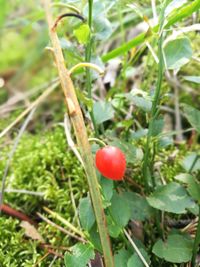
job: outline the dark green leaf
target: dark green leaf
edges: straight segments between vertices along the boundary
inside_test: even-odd
[[[105,217],[107,218],[107,222],[109,233],[111,237],[116,238],[118,237],[121,231],[121,227],[116,224],[110,216]]]
[[[127,99],[136,106],[147,112],[151,110],[152,104],[152,102],[146,97],[134,95],[130,93],[131,94],[127,94]]]
[[[90,244],[79,244],[81,243],[77,244],[73,247],[72,248],[72,254],[68,252],[66,252],[64,259],[66,267],[86,267],[87,263],[92,259],[94,259],[95,255],[94,251]]]
[[[153,248],[153,253],[159,257],[164,259],[169,262],[177,263],[181,263],[191,261],[193,243],[191,239],[188,238],[181,235],[175,234],[169,236],[167,241],[165,243],[161,240],[158,240],[155,244]]]
[[[166,185],[162,186],[161,186],[154,191],[147,199],[147,200],[151,206],[157,209],[169,212],[180,214],[185,213],[187,209],[194,206],[194,202],[192,200],[188,195],[186,189],[180,185],[174,182],[172,182]]]
[[[109,210],[113,219],[117,225],[121,227],[125,227],[131,217],[131,212],[130,208],[129,203],[125,197],[121,194],[114,192],[113,196],[111,200],[111,205],[109,208]]]
[[[193,127],[200,133],[200,110],[197,109],[188,105],[184,104],[183,106],[182,104],[184,112],[188,120]]]
[[[185,38],[180,38],[173,40],[169,41],[164,48],[166,63],[168,69],[178,69],[182,67],[184,65],[189,62],[189,61],[192,56],[192,49],[190,41],[188,38],[184,37]]]
[[[155,136],[156,136],[161,133],[164,126],[164,121],[161,117],[160,119],[155,120],[154,125],[152,132],[152,135]]]
[[[97,124],[100,124],[104,122],[113,118],[114,116],[114,110],[112,106],[109,102],[103,101],[98,101],[100,102],[95,102],[93,108],[95,120]]]
[[[193,165],[192,171],[196,171],[200,170],[200,158],[197,159],[197,162],[196,160],[197,154],[195,153],[190,153],[190,154],[186,156],[183,160],[181,166],[182,164],[182,166],[186,171],[190,171],[190,170]]]
[[[80,200],[79,209],[79,215],[82,227],[84,228],[84,230],[88,231],[92,228],[93,224],[94,226],[95,218],[93,210],[90,199],[89,197],[85,197],[87,198],[83,198]]]
[[[110,37],[113,31],[112,26],[110,22],[107,18],[103,17],[102,17],[98,15],[94,20],[94,23],[93,23],[95,35],[96,40],[103,41],[104,41]]]
[[[95,223],[92,228],[89,232],[90,240],[95,248],[97,250],[101,253],[103,252],[100,239],[99,234],[97,229],[97,225]]]
[[[152,209],[149,205],[146,199],[138,194],[133,192],[125,192],[124,191],[123,196],[129,203],[130,208],[131,212],[131,219],[142,221],[143,221],[150,218],[152,214]]]
[[[135,132],[131,132],[131,137],[136,140],[138,140],[143,137],[147,136],[148,130],[149,129],[141,129]]]
[[[123,248],[121,249],[114,255],[114,259],[115,267],[127,267],[127,264],[129,257],[130,259],[131,253]]]
[[[175,179],[187,184],[187,190],[192,197],[192,198],[196,200],[200,203],[200,186],[199,182],[195,181],[195,179],[192,175],[185,173],[184,173],[177,175],[175,178]]]
[[[104,197],[106,201],[110,201],[113,195],[113,190],[114,186],[113,181],[108,179],[102,178],[100,182],[103,194]]]
[[[143,267],[145,266],[139,257],[135,252],[129,259],[128,262],[127,267]],[[143,248],[140,248],[140,251],[143,256],[148,264],[149,262],[150,264],[150,260],[148,254],[146,252]]]

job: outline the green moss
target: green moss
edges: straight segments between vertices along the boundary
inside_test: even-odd
[[[64,214],[68,217],[72,216],[73,211],[70,198],[69,177],[71,180],[76,202],[86,190],[86,179],[81,166],[68,147],[67,144],[63,129],[58,127],[53,131],[49,133],[44,133],[40,135],[33,135],[27,134],[23,136],[17,149],[14,155],[7,179],[7,186],[16,189],[23,189],[33,191],[42,192],[45,197],[41,197],[25,194],[5,193],[5,200],[29,214],[36,210],[43,205],[47,205],[56,211]],[[8,147],[2,154],[2,160],[0,164],[0,175],[3,175],[5,164],[5,160],[8,154]]]
[[[51,262],[53,258],[51,254],[46,258],[40,262],[39,262],[43,255],[45,255],[47,251],[39,247],[38,241],[33,241],[30,239],[26,238],[24,234],[24,230],[20,226],[20,222],[16,219],[10,218],[12,217],[8,218],[5,216],[0,217],[0,218],[0,227],[1,231],[0,240],[0,266],[5,267],[31,267],[38,262],[39,264],[37,266],[43,267],[48,266]],[[48,226],[43,226],[43,230],[46,232],[48,237],[51,236],[58,241],[60,237],[60,239],[67,239],[61,235],[61,234],[54,230],[49,230]],[[55,262],[54,266],[59,266],[63,263],[63,259],[59,259]],[[61,243],[66,245],[66,241]],[[48,239],[47,240],[48,243]]]

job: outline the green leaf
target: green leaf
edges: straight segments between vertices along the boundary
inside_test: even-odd
[[[94,103],[93,109],[95,120],[97,124],[100,124],[104,122],[113,118],[114,116],[114,110],[112,106],[109,102],[103,101],[99,101]]]
[[[180,263],[187,262],[191,260],[192,254],[193,241],[190,239],[184,236],[176,234],[172,235],[170,235],[165,243],[161,240],[161,239],[156,242],[153,248],[153,253],[160,258],[162,258],[169,262],[176,263]]]
[[[86,266],[91,259],[94,259],[95,255],[94,251],[90,244],[81,244],[79,243],[72,247],[72,254],[71,254],[68,252],[67,251],[64,257],[65,265],[67,267],[75,267],[73,266],[80,267],[86,267]]]
[[[100,181],[101,186],[104,198],[105,198],[105,200],[109,202],[111,199],[113,195],[113,190],[114,186],[113,181],[108,179],[102,178]]]
[[[183,76],[183,78],[187,81],[189,81],[195,83],[200,84],[200,76]]]
[[[164,119],[162,118],[155,120],[154,125],[152,132],[152,135],[155,136],[156,136],[161,133],[164,126]]]
[[[96,40],[103,41],[107,40],[111,35],[113,31],[112,26],[110,22],[107,18],[103,17],[102,17],[98,15],[95,19],[94,18],[93,24],[95,35]]]
[[[128,93],[130,94],[126,94],[127,99],[136,106],[140,108],[146,112],[149,112],[151,110],[152,104],[151,100],[147,97],[149,96],[144,97],[144,96],[133,95],[132,93]]]
[[[188,195],[186,189],[177,183],[173,182],[170,183],[166,185],[162,186],[161,186],[154,191],[147,199],[148,203],[153,207],[157,209],[161,210],[178,214],[186,213],[186,209],[190,208],[194,206],[194,202],[192,200]]]
[[[126,142],[122,140],[115,138],[114,141],[110,142],[109,141],[109,145],[112,145],[117,147],[121,149],[126,156],[126,162],[130,162],[131,164],[135,159],[136,161],[137,154],[136,147],[132,144],[128,142]]]
[[[135,252],[129,259],[128,262],[127,267],[143,267],[145,266],[139,257]],[[150,260],[148,255],[144,249],[142,248],[139,249],[141,253],[145,259],[147,263],[150,263]]]
[[[117,225],[121,227],[125,227],[131,217],[131,213],[129,203],[125,197],[121,194],[114,192],[113,196],[111,200],[111,205],[109,208],[110,213],[113,219]]]
[[[119,250],[114,256],[114,262],[115,267],[127,267],[127,263],[129,258],[131,255],[131,253],[123,248]]]
[[[103,253],[102,246],[101,247],[101,242],[97,228],[97,227],[96,223],[95,223],[89,232],[90,240],[91,244],[92,243],[96,250],[97,250],[101,253]]]
[[[175,176],[175,178],[176,180],[187,184],[190,183],[191,179],[193,179],[193,176],[187,173],[181,173]]]
[[[106,17],[106,9],[105,2],[101,1],[94,1],[93,4],[93,33],[96,39],[97,40],[102,41],[100,40],[104,41],[110,37],[113,31],[113,30],[112,26],[110,22]],[[84,8],[83,13],[86,18],[88,15],[88,3]]]
[[[196,160],[197,155],[196,153],[190,153],[190,154],[186,156],[183,160],[181,164],[183,168],[187,171],[190,171],[191,168],[193,166],[192,170],[192,171],[196,171],[200,170],[200,157],[197,161]],[[194,162],[196,161],[196,163],[194,164]],[[195,164],[193,165],[195,166],[192,165]]]
[[[129,203],[130,208],[131,212],[131,219],[135,220],[144,221],[145,219],[149,219],[152,215],[153,210],[149,205],[146,199],[138,194],[133,192],[125,192],[124,191],[123,196]]]
[[[149,129],[140,129],[135,132],[132,131],[131,134],[131,138],[136,139],[134,140],[138,140],[143,137],[147,136],[148,130]]]
[[[194,199],[200,203],[200,183],[194,180],[191,180],[189,184],[188,185],[187,189],[189,193],[192,197]]]
[[[86,44],[88,40],[90,33],[90,29],[88,25],[89,24],[82,24],[82,25],[78,27],[78,28],[73,31],[73,32],[77,39],[80,44]]]
[[[116,224],[110,216],[107,216],[106,219],[107,219],[107,223],[110,236],[114,238],[117,238],[119,235],[121,231],[121,227]]]
[[[168,137],[167,136],[159,138],[158,143],[158,147],[162,149],[167,147],[167,146],[175,144],[174,143],[174,141],[172,137]]]
[[[83,198],[80,200],[79,209],[79,215],[81,224],[84,229],[84,230],[89,231],[91,229],[95,222],[95,218],[93,210],[90,199],[89,197],[85,197],[87,198]]]
[[[182,173],[180,174],[176,176],[175,175],[175,179],[187,184],[187,189],[188,193],[192,196],[192,198],[196,200],[200,203],[200,183],[194,180],[196,179],[191,175],[186,173]]]
[[[183,107],[184,112],[186,116],[186,117],[192,126],[200,133],[200,110],[197,109],[188,105],[184,104],[182,105]]]
[[[182,67],[184,65],[189,62],[189,61],[192,56],[192,49],[190,41],[188,38],[184,37],[185,38],[180,38],[173,40],[170,41],[165,45],[164,50],[167,68],[170,69],[178,69]]]

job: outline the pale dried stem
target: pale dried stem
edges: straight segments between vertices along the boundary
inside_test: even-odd
[[[69,115],[71,119],[80,152],[84,165],[92,201],[97,223],[99,233],[102,245],[105,263],[105,267],[114,267],[114,263],[110,244],[110,240],[106,224],[106,220],[103,208],[102,200],[101,196],[98,182],[94,165],[93,155],[92,157],[91,148],[88,139],[87,132],[83,117],[77,98],[72,81],[70,77],[69,72],[66,68],[64,59],[60,44],[55,28],[53,28],[53,20],[49,0],[44,0],[44,5],[49,29],[49,33],[52,44],[54,51],[55,60],[57,67],[63,92],[64,93]]]

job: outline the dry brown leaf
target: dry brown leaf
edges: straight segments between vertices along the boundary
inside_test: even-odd
[[[42,243],[46,242],[44,240],[35,227],[28,222],[26,221],[22,221],[20,224],[21,227],[25,229],[25,234],[26,236],[31,238],[31,239],[40,241]]]

